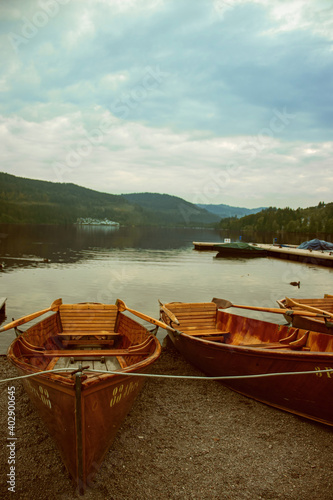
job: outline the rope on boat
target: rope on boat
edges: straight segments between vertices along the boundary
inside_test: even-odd
[[[0,380],[0,383],[8,382],[10,381],[28,378],[31,377],[38,376],[44,374],[55,372],[65,372],[70,371],[63,368],[59,368],[57,369],[49,370],[36,372],[36,373],[20,376],[15,377],[6,379]],[[77,370],[71,369],[72,373],[77,372]]]
[[[312,374],[333,373],[333,369],[331,368],[320,370],[293,372],[270,373],[250,375],[226,376],[211,377],[207,376],[193,376],[179,375],[157,374],[151,374],[130,372],[98,370],[87,368],[82,369],[86,371],[102,374],[106,374],[128,376],[148,377],[155,378],[183,379],[188,380],[232,380],[245,379],[260,378],[278,376],[301,375]],[[71,369],[59,368],[57,369],[42,371],[31,374],[0,380],[1,383],[37,376],[44,374],[49,374],[55,372],[65,372],[70,374],[77,373],[78,369]]]

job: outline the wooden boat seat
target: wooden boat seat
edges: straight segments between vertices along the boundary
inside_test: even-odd
[[[117,336],[121,335],[118,332],[102,330],[100,331],[74,331],[76,332],[66,330],[61,332],[58,335],[62,337],[78,337],[93,336],[97,337],[98,336],[103,337],[108,336]]]
[[[224,331],[217,328],[217,307],[214,302],[200,304],[192,303],[175,303],[165,304],[165,307],[175,315],[180,324],[174,327],[186,335],[198,337],[208,340],[225,342],[226,336],[230,335],[230,331]],[[162,317],[166,318],[167,315],[162,310]]]
[[[193,303],[185,303],[177,302],[173,303],[165,304],[165,307],[175,315],[179,322],[176,328],[185,333],[189,333],[195,330],[204,332],[213,331],[211,332],[217,331],[216,318],[217,320],[217,308],[216,304],[211,302],[199,304]],[[162,316],[166,317],[165,313],[162,312]]]
[[[110,339],[88,339],[90,340],[84,339],[73,339],[69,340],[62,340],[61,344],[65,347],[70,346],[87,346],[92,345],[96,346],[105,345],[111,346],[114,345],[114,340]]]
[[[116,323],[118,312],[117,305],[108,304],[82,303],[84,304],[62,304],[59,309],[60,320],[61,324],[61,336],[69,336],[106,335],[117,335],[116,330]]]

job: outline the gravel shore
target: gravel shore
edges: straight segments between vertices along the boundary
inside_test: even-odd
[[[143,390],[121,428],[114,443],[90,488],[83,497],[87,500],[118,500],[183,499],[187,500],[234,499],[333,500],[333,474],[332,465],[333,429],[266,406],[231,391],[214,381],[162,379],[148,379]],[[0,497],[23,500],[68,500],[79,498],[52,441],[19,382],[0,385],[1,437],[0,457],[1,473]],[[15,493],[8,491],[6,481],[9,472],[7,438],[7,389],[11,384],[16,386],[16,480]],[[154,372],[181,375],[201,375],[198,371],[185,362],[171,346],[163,349],[162,356],[154,366]],[[5,357],[0,357],[0,379],[18,375]]]

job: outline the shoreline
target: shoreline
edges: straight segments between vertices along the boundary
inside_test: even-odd
[[[331,427],[316,423],[270,407],[229,390],[216,381],[148,378],[143,389],[122,425],[110,450],[85,495],[80,497],[70,479],[53,442],[19,381],[1,384],[0,403],[2,424],[0,458],[2,479],[0,489],[1,498],[64,500],[82,498],[87,500],[190,499],[232,499],[331,500],[333,484],[332,457],[333,432]],[[16,478],[15,493],[7,490],[5,475],[9,473],[7,439],[7,398],[9,385],[15,385],[16,403]],[[163,348],[161,358],[154,364],[152,372],[179,375],[201,375],[201,373],[186,362],[171,346]],[[0,359],[0,372],[1,380],[18,374],[3,355]]]

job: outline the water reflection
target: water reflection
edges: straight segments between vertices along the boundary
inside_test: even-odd
[[[219,232],[211,230],[204,230],[156,228],[130,228],[126,227],[118,228],[98,226],[69,226],[1,225],[0,230],[0,250],[1,258],[7,271],[13,267],[31,267],[50,262],[57,263],[71,263],[93,257],[100,258],[102,253],[117,250],[139,249],[144,250],[156,250],[181,249],[192,245],[192,241],[199,237],[211,241],[221,241]]]
[[[0,272],[0,296],[7,296],[7,316],[16,318],[47,307],[57,298],[62,297],[64,303],[82,302],[86,301],[114,303],[120,297],[131,307],[154,317],[158,316],[158,298],[164,302],[177,301],[206,301],[216,297],[227,299],[236,304],[260,305],[266,307],[276,307],[276,300],[285,296],[298,297],[321,297],[326,293],[333,293],[332,286],[333,269],[270,258],[246,259],[214,259],[216,252],[200,252],[193,249],[193,241],[221,242],[227,237],[237,241],[239,234],[197,229],[133,228],[82,227],[74,226],[0,226],[0,260],[5,266]],[[246,237],[247,241],[270,243],[274,235],[251,234]],[[311,238],[293,235],[280,241],[296,244]],[[278,322],[284,319],[262,314],[259,318]],[[291,281],[301,281],[300,289],[289,286]],[[250,315],[249,311],[236,310],[237,314]]]
[[[280,243],[298,244],[313,237],[312,235],[304,235],[286,234],[278,236],[274,233],[255,233],[239,234],[239,232],[221,231],[205,229],[172,228],[123,227],[117,228],[106,226],[74,226],[24,225],[0,225],[0,257],[6,271],[19,267],[33,267],[51,262],[56,263],[72,263],[89,258],[103,258],[103,253],[118,250],[126,251],[130,249],[144,250],[180,250],[186,248],[192,248],[192,241],[222,242],[227,237],[236,242],[242,237],[242,241],[265,243],[272,243],[276,237]]]

